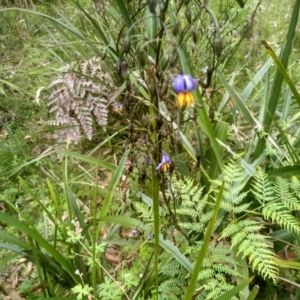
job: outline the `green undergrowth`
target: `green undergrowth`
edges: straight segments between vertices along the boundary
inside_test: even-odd
[[[21,266],[16,291],[25,299],[233,299],[299,299],[299,195],[299,112],[300,98],[297,85],[298,67],[298,17],[300,1],[244,1],[210,1],[207,6],[198,1],[85,1],[20,1],[14,4],[5,2],[0,9],[0,170],[1,174],[0,187],[0,284],[7,279],[17,265]],[[193,106],[180,105],[174,78],[181,73],[193,76],[198,86],[192,90]]]

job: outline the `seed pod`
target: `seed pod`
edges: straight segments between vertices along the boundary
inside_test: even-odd
[[[148,58],[146,53],[144,49],[138,48],[137,55],[138,60],[141,67],[144,67],[146,65]]]
[[[197,166],[199,167],[200,166],[201,156],[200,152],[197,150],[196,152]]]
[[[122,76],[126,75],[128,67],[128,63],[126,61],[122,61],[120,58],[117,62],[116,66],[116,70],[119,75]]]
[[[214,70],[214,69],[211,65],[209,68],[208,66],[206,72],[207,74],[206,87],[209,87],[211,82],[212,77]]]
[[[167,94],[168,88],[168,81],[166,78],[163,82],[160,92],[160,95],[163,96]]]
[[[181,196],[177,197],[177,204],[180,205],[182,204],[182,200],[183,201]]]
[[[176,145],[178,149],[179,152],[181,152],[183,148],[182,138],[179,136],[177,136],[176,141]]]
[[[188,23],[191,23],[192,21],[192,14],[190,9],[188,7],[185,12],[185,16],[187,20]]]
[[[149,9],[152,14],[155,14],[156,12],[157,0],[148,0]]]
[[[156,128],[158,130],[162,127],[163,123],[163,119],[161,115],[159,115],[161,114],[157,115],[156,120],[156,125],[157,123]]]
[[[215,117],[215,115],[214,111],[212,107],[210,107],[209,110],[209,118],[211,122],[213,122]]]
[[[122,53],[125,54],[129,53],[130,48],[131,44],[131,39],[129,35],[126,35],[126,36],[124,40],[122,49]]]
[[[129,78],[127,78],[126,81],[126,89],[129,93],[131,90],[131,82]]]
[[[214,43],[214,48],[215,54],[219,57],[221,56],[222,52],[222,41],[219,33],[216,33]]]
[[[122,61],[119,59],[116,64],[116,70],[119,75],[121,75],[121,69]]]
[[[172,29],[172,33],[175,37],[177,35],[180,29],[180,24],[177,20],[176,23],[174,25]]]
[[[152,98],[156,96],[156,85],[154,80],[153,79],[150,83],[148,89],[149,87],[149,91]]]
[[[198,37],[196,32],[195,28],[193,28],[191,34],[192,32],[192,38],[194,43],[196,44],[197,42]]]
[[[131,121],[128,125],[128,129],[131,136],[132,135],[134,131],[134,126],[132,122]]]
[[[129,93],[127,93],[124,99],[124,106],[127,111],[129,111],[130,108],[129,107],[131,98],[131,94]]]

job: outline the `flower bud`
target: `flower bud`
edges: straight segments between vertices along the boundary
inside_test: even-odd
[[[196,32],[195,28],[192,28],[192,33],[191,31],[192,35],[192,38],[194,43],[196,44],[197,42],[198,37]]]
[[[192,21],[192,14],[190,9],[188,7],[185,12],[185,16],[187,20],[188,23],[191,23]]]
[[[149,9],[152,14],[155,14],[156,12],[157,0],[148,0]]]
[[[182,139],[180,136],[177,136],[176,141],[176,145],[179,152],[181,152],[183,148],[183,144]]]
[[[124,40],[122,49],[122,53],[125,54],[129,53],[131,43],[131,39],[129,35],[126,35],[125,39]]]
[[[123,60],[119,59],[116,65],[116,70],[119,75],[122,76],[126,75],[128,67],[128,63],[125,61],[121,61]]]
[[[222,41],[219,33],[216,33],[214,43],[214,48],[215,54],[219,57],[221,56],[222,52]]]

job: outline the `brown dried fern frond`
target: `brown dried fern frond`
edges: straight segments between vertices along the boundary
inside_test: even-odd
[[[48,124],[61,127],[56,132],[54,136],[59,142],[68,141],[73,143],[77,143],[81,136],[80,131],[80,127],[88,139],[91,140],[93,132],[93,120],[105,128],[107,124],[108,109],[107,111],[108,97],[112,92],[114,84],[112,79],[108,73],[102,68],[104,63],[100,58],[93,58],[78,64],[76,69],[73,65],[68,65],[65,72],[50,83],[48,87],[51,91],[48,101],[49,112],[54,114],[54,119]]]

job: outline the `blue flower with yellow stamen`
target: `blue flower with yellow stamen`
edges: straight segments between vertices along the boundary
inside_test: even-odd
[[[191,92],[196,89],[197,83],[196,81],[192,76],[184,74],[180,74],[174,78],[173,83],[173,87],[174,91],[178,94],[177,99],[177,104],[180,109],[184,108],[186,106],[191,106],[194,102],[194,98],[192,93]]]
[[[160,169],[165,172],[169,171],[171,167],[172,161],[169,155],[165,153],[164,154],[163,152],[161,161],[156,168],[156,170],[159,170]]]

